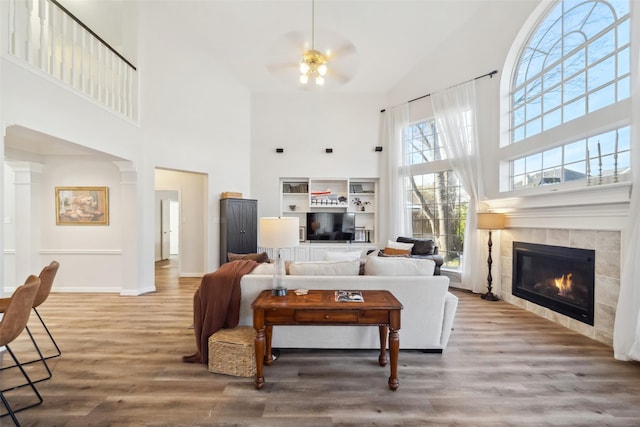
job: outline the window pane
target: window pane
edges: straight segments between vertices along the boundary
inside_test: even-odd
[[[524,173],[525,169],[525,159],[519,159],[512,162],[513,175],[519,175]]]
[[[588,69],[588,90],[591,91],[595,90],[596,88],[614,80],[615,78],[615,56],[612,56]],[[615,102],[615,93],[612,99]]]
[[[561,124],[562,122],[562,109],[557,109],[543,116],[543,130],[548,130],[552,128]]]
[[[629,43],[630,41],[630,20],[628,19],[623,22],[620,23],[618,27],[618,46],[623,46]],[[619,2],[622,3],[626,3],[624,2]]]
[[[595,3],[590,13],[587,18],[587,20],[582,27],[582,31],[586,34],[587,38],[591,38],[608,27],[610,25],[614,23],[615,19],[610,8],[606,5],[602,3]]]
[[[630,77],[627,77],[619,81],[618,86],[618,91],[617,100],[619,101],[630,97]]]
[[[539,171],[541,169],[542,165],[542,156],[541,152],[536,154],[532,155],[525,158],[526,166],[525,165],[526,173],[530,173]]]
[[[542,111],[542,104],[541,106],[542,101],[540,97],[537,98],[527,103],[526,108],[526,116],[527,120],[530,120],[540,115],[541,115]]]
[[[442,171],[436,173],[413,176],[412,205],[412,214],[413,236],[433,238],[445,260],[444,265],[449,268],[459,268],[459,258],[463,250],[463,239],[469,198],[461,187],[456,175],[453,171]]]
[[[591,64],[606,56],[610,53],[613,52],[616,46],[615,41],[615,29],[612,29],[588,45],[588,64]]]
[[[586,164],[585,160],[580,162],[573,163],[566,165],[564,171],[563,175],[564,181],[572,181],[586,178],[585,170]]]
[[[579,141],[565,145],[564,149],[565,161],[567,163],[577,162],[586,158],[586,147],[584,139]]]
[[[513,126],[517,126],[523,123],[525,118],[524,113],[524,107],[518,109],[513,112]]]
[[[589,103],[589,112],[591,112],[609,105],[613,104],[615,101],[615,84],[611,84],[589,95],[588,101]]]
[[[585,73],[583,72],[576,76],[572,79],[565,83],[564,88],[564,98],[565,102],[573,99],[584,94],[585,90],[586,82]]]
[[[551,91],[545,93],[543,97],[543,111],[547,112],[552,109],[556,108],[560,106],[562,101],[561,94],[561,87],[559,86]]]
[[[630,59],[629,55],[630,49],[626,48],[618,53],[618,78],[630,72]]]
[[[538,118],[532,121],[531,121],[526,124],[526,136],[528,137],[532,136],[541,132],[541,120],[542,119]]]
[[[564,65],[564,79],[568,79],[574,74],[584,69],[586,65],[585,50],[584,48],[578,51],[574,54],[566,59],[565,58]]]
[[[562,165],[562,147],[558,147],[553,149],[545,151],[543,154],[543,169],[547,169],[561,165]]]
[[[571,103],[565,105],[563,109],[563,120],[565,123],[576,118],[581,116],[585,114],[585,110],[586,106],[585,99],[584,97],[578,99]]]
[[[562,78],[562,69],[560,64],[559,64],[546,72],[543,77],[544,86],[544,90],[550,90],[554,86],[560,83]]]

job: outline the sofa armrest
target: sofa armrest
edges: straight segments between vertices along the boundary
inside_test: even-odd
[[[441,335],[441,339],[440,343],[442,349],[445,349],[448,343],[452,329],[453,329],[453,324],[458,304],[458,297],[449,292],[448,292],[445,299],[442,328]]]

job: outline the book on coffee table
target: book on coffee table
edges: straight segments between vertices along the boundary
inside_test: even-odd
[[[337,290],[335,293],[335,301],[342,302],[364,302],[363,294],[359,291]]]

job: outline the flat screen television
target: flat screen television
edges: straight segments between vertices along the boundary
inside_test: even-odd
[[[311,242],[344,242],[353,240],[355,232],[355,213],[318,212],[307,213],[306,226],[307,240]]]

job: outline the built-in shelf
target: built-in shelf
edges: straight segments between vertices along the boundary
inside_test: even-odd
[[[375,231],[377,227],[377,220],[376,216],[377,202],[376,196],[378,184],[378,178],[323,178],[295,177],[295,178],[280,178],[281,212],[282,216],[299,216],[301,226],[306,225],[306,213],[311,212],[355,212],[357,234],[358,239],[363,238],[365,243],[369,236],[369,243],[375,242]]]

